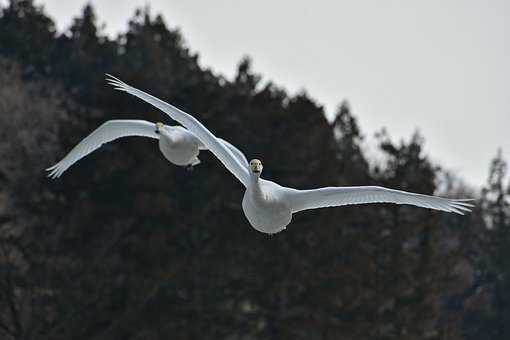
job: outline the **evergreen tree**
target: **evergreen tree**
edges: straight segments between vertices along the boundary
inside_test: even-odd
[[[378,245],[381,255],[378,260],[379,284],[378,290],[385,298],[384,306],[388,306],[382,315],[383,322],[379,329],[380,336],[394,338],[426,339],[433,338],[439,339],[447,335],[449,339],[460,339],[460,332],[456,330],[457,324],[443,317],[441,310],[442,299],[451,294],[451,287],[458,278],[450,277],[451,282],[445,279],[453,268],[460,262],[460,256],[455,249],[444,250],[440,241],[441,232],[439,228],[437,213],[398,205],[383,210],[382,220],[387,221],[382,232],[386,235]],[[416,132],[408,143],[394,144],[384,129],[378,136],[381,149],[386,156],[386,163],[382,170],[375,168],[375,176],[381,184],[387,187],[398,188],[409,191],[427,194],[434,194],[436,169],[423,153],[423,138]]]
[[[242,187],[210,153],[201,152],[202,165],[191,175],[162,159],[153,140],[131,138],[108,144],[81,161],[57,181],[44,181],[42,171],[106,119],[129,118],[169,122],[164,114],[136,99],[119,94],[104,84],[104,72],[112,73],[193,114],[218,135],[234,143],[250,158],[261,158],[265,166],[264,177],[298,189],[322,186],[376,184],[429,194],[436,190],[436,168],[423,153],[423,140],[419,135],[397,145],[383,134],[380,147],[387,161],[372,171],[363,149],[363,136],[357,120],[345,102],[340,105],[333,124],[326,120],[323,108],[304,91],[291,95],[253,70],[250,58],[241,59],[235,79],[229,80],[200,65],[198,55],[190,51],[179,31],[168,27],[161,16],[152,16],[147,9],[138,10],[130,21],[127,30],[116,39],[109,38],[98,25],[93,8],[87,5],[66,32],[56,34],[52,21],[31,1],[12,1],[0,10],[0,57],[19,60],[18,73],[8,71],[12,62],[1,63],[0,135],[4,136],[0,151],[0,237],[5,254],[0,254],[0,325],[8,339],[355,339],[458,339],[462,329],[457,319],[459,310],[446,306],[453,286],[458,287],[455,300],[462,306],[468,299],[464,288],[469,279],[455,274],[474,249],[461,249],[455,240],[474,227],[471,219],[462,219],[411,207],[368,205],[322,210],[295,215],[289,231],[268,237],[250,229],[241,210]],[[491,291],[492,297],[505,297],[502,284]],[[14,256],[27,244],[33,257]],[[497,208],[487,206],[488,215],[497,217]],[[493,251],[502,257],[503,243]],[[25,319],[26,309],[35,316]]]
[[[58,201],[58,189],[49,185],[42,170],[51,159],[52,154],[60,151],[58,135],[58,128],[65,115],[58,90],[52,88],[46,83],[25,83],[22,79],[22,72],[20,66],[0,58],[0,138],[5,142],[0,145],[0,224],[0,339],[12,340],[49,339],[48,332],[63,319],[62,308],[59,289],[54,280],[64,270],[68,270],[64,254],[55,251],[59,246],[54,241],[59,231],[58,218],[58,210],[64,207]]]
[[[20,63],[25,77],[46,76],[51,74],[53,70],[50,64],[55,44],[55,40],[56,32],[54,23],[46,16],[41,7],[35,6],[32,0],[10,0],[8,5],[0,9],[0,56],[15,60]]]
[[[89,3],[83,9],[81,16],[74,19],[70,28],[56,39],[56,45],[52,61],[55,65],[58,80],[63,83],[78,103],[87,103],[87,106],[100,107],[108,103],[104,89],[104,73],[111,72],[117,60],[117,44],[108,38],[97,25],[96,13]],[[80,118],[85,119],[91,114],[89,111]],[[89,72],[93,69],[98,72]]]
[[[369,177],[369,165],[362,152],[362,145],[363,139],[356,118],[351,114],[349,106],[347,102],[342,102],[338,109],[333,125],[334,132],[337,142],[337,156],[340,167],[338,172],[343,185],[359,185],[366,184]]]
[[[489,254],[489,267],[484,269],[489,286],[488,287],[492,301],[490,311],[486,317],[486,329],[490,338],[497,339],[507,339],[510,335],[510,291],[509,293],[510,282],[510,186],[507,182],[507,162],[503,159],[501,150],[499,150],[496,157],[491,162],[487,185],[482,192],[482,205],[484,213],[484,217],[490,234],[487,245],[487,250]]]

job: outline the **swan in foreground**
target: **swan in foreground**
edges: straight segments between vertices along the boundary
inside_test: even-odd
[[[338,187],[328,187],[309,190],[299,190],[282,186],[276,183],[260,178],[263,168],[260,160],[254,159],[248,164],[237,157],[204,126],[194,117],[171,105],[155,97],[133,87],[108,74],[108,82],[118,90],[126,92],[141,99],[163,111],[190,131],[201,141],[246,188],[242,202],[242,206],[244,213],[252,227],[261,232],[271,234],[283,231],[291,221],[292,214],[303,210],[366,203],[387,203],[406,204],[460,214],[471,211],[472,204],[468,203],[471,199],[451,199],[407,192],[376,186]]]
[[[160,122],[154,123],[143,120],[110,120],[104,123],[84,139],[77,145],[60,161],[54,165],[46,169],[49,173],[48,176],[52,178],[60,177],[71,165],[100,147],[104,144],[119,138],[130,136],[140,136],[147,137],[159,140],[159,148],[161,152],[168,161],[179,166],[184,166],[191,170],[193,166],[197,165],[201,162],[198,158],[199,152],[206,149],[200,140],[192,133],[181,126],[172,126],[166,125]],[[244,155],[232,145],[226,141],[222,140],[219,142],[222,143],[234,153],[238,157],[244,157]]]

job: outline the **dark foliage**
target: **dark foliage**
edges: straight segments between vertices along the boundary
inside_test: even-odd
[[[0,339],[10,339],[395,339],[509,339],[510,255],[508,188],[505,182],[506,162],[499,156],[493,163],[481,207],[469,216],[461,217],[410,207],[379,205],[326,209],[298,214],[287,231],[269,237],[250,228],[241,211],[242,188],[214,157],[204,152],[202,163],[192,175],[166,162],[159,153],[153,141],[135,138],[110,144],[81,161],[56,182],[45,178],[44,170],[105,120],[119,118],[166,120],[165,116],[137,99],[116,92],[105,84],[104,73],[109,72],[192,113],[215,133],[240,147],[250,158],[263,157],[266,178],[299,188],[333,185],[376,184],[430,194],[435,193],[443,172],[423,154],[423,137],[416,133],[409,141],[394,143],[384,130],[378,137],[383,160],[374,165],[364,153],[362,132],[347,103],[341,104],[332,124],[326,120],[322,107],[305,93],[292,96],[252,71],[250,58],[240,61],[236,77],[230,81],[201,66],[197,55],[190,51],[179,31],[169,29],[163,19],[144,10],[136,11],[126,31],[113,41],[98,28],[92,6],[87,6],[66,32],[58,33],[44,11],[28,0],[12,0],[0,10],[0,310]],[[447,183],[448,194],[470,193],[467,189]]]

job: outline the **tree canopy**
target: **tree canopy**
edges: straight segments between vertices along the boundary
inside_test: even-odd
[[[0,9],[0,160],[0,338],[4,339],[365,339],[509,339],[510,212],[506,162],[499,153],[490,167],[490,176],[479,207],[470,215],[460,217],[407,206],[373,205],[319,210],[296,215],[287,231],[268,237],[250,228],[241,211],[242,188],[211,154],[204,153],[200,166],[192,174],[169,164],[159,153],[153,141],[135,138],[116,141],[80,161],[58,181],[47,180],[44,171],[105,120],[122,118],[164,120],[162,114],[137,99],[117,93],[105,84],[104,73],[111,73],[193,114],[216,134],[238,146],[251,158],[263,157],[266,178],[299,188],[338,185],[374,184],[429,194],[450,194],[437,191],[443,170],[422,151],[426,139],[417,132],[407,140],[395,142],[384,129],[378,138],[382,161],[371,160],[365,152],[363,131],[346,100],[340,104],[332,123],[325,118],[323,107],[305,92],[292,95],[254,71],[250,57],[240,60],[235,77],[228,79],[199,64],[199,55],[189,49],[182,34],[146,9],[138,10],[118,38],[109,37],[98,26],[94,9],[88,4],[65,32],[58,32],[45,11],[29,0],[12,0]]]

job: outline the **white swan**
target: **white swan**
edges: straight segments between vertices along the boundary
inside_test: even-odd
[[[200,140],[187,130],[181,126],[168,126],[160,122],[154,123],[143,120],[109,120],[103,124],[85,138],[77,145],[60,161],[54,165],[46,169],[49,172],[48,176],[52,178],[60,177],[69,167],[79,160],[100,147],[104,144],[122,137],[133,136],[140,136],[147,137],[159,140],[159,149],[166,159],[172,163],[179,166],[185,166],[190,169],[201,162],[198,158],[200,150],[206,149]],[[221,140],[222,143],[234,153],[237,157],[241,157],[241,161],[247,162],[243,154],[227,141]]]
[[[194,117],[163,101],[131,86],[110,75],[107,81],[118,90],[126,92],[151,104],[163,111],[198,137],[202,142],[246,188],[242,203],[243,210],[250,224],[257,230],[264,233],[273,234],[283,230],[291,222],[292,214],[303,210],[366,203],[387,203],[406,204],[448,212],[462,214],[471,210],[472,205],[466,200],[451,199],[413,193],[376,186],[350,187],[330,187],[308,190],[299,190],[281,186],[271,181],[265,180],[260,178],[263,168],[260,160],[254,159],[246,166],[206,128]]]

